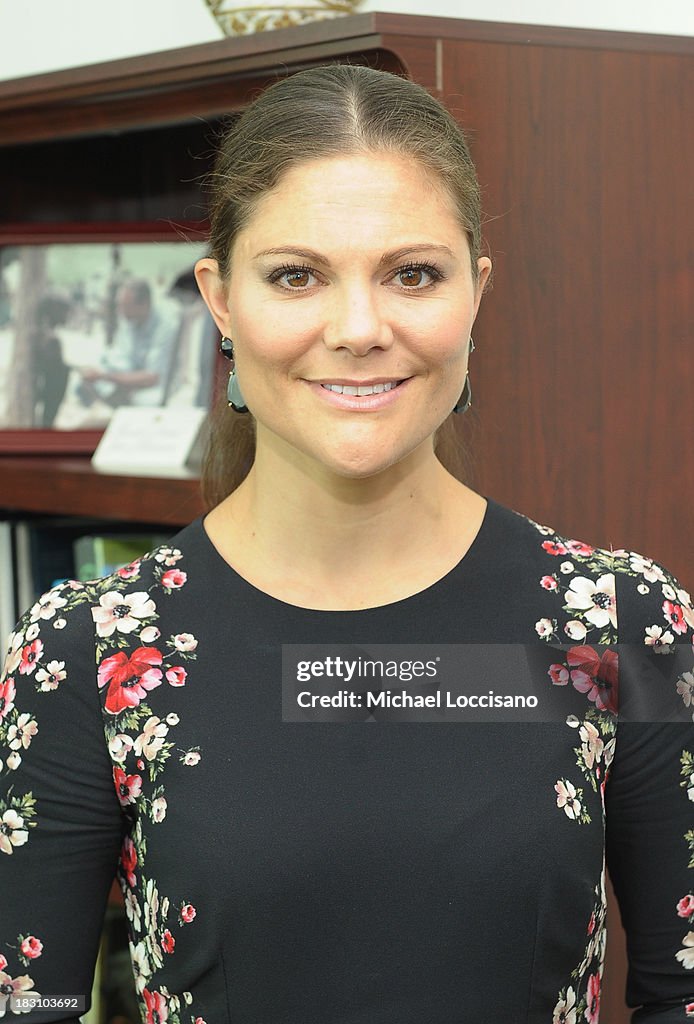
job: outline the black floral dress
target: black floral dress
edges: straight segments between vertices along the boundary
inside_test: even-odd
[[[694,1018],[694,613],[690,596],[668,570],[640,553],[593,548],[489,499],[485,519],[469,551],[455,568],[427,589],[392,604],[352,611],[316,611],[284,603],[252,586],[221,559],[198,518],[163,545],[105,579],[56,585],[25,613],[11,636],[0,687],[0,1015],[11,1019],[27,992],[53,996],[90,993],[109,886],[116,873],[125,901],[135,984],[146,1024],[598,1024],[606,938],[605,868],[610,872],[628,937],[630,970],[626,995],[636,1021],[681,1024]],[[281,675],[283,644],[522,644],[544,661],[543,684],[567,704],[561,720],[448,722],[379,720],[287,722],[282,716]],[[666,713],[623,721],[612,705],[618,687],[647,702],[655,692]],[[28,1020],[77,1020],[76,1012],[50,1004]]]

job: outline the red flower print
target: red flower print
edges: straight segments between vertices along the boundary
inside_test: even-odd
[[[579,540],[569,540],[566,545],[569,552],[576,555],[587,556],[591,554],[595,550],[594,547]]]
[[[694,1002],[685,1005],[685,1012],[687,1016],[694,1017]]]
[[[165,1000],[161,993],[155,991],[150,993],[148,989],[144,987],[143,994],[146,1006],[146,1013],[145,1024],[161,1024],[168,1019],[168,1008]]]
[[[540,584],[545,590],[552,591],[556,591],[558,588],[558,583],[556,577],[552,575],[545,575],[540,579]]]
[[[174,952],[175,943],[175,939],[172,935],[169,929],[166,929],[161,939],[161,945],[165,952],[170,954]]]
[[[40,658],[43,652],[43,643],[38,638],[30,644],[24,647],[21,652],[21,659],[18,671],[22,674],[29,674],[33,673]]]
[[[135,869],[138,863],[137,850],[131,838],[126,836],[121,851],[121,863],[129,885],[134,888],[136,882]]]
[[[675,633],[681,634],[686,633],[688,627],[684,618],[682,605],[666,600],[662,607],[669,624]]]
[[[567,554],[567,548],[562,543],[554,541],[544,541],[541,545],[544,550],[553,555],[562,555]]]
[[[8,962],[4,955],[0,954],[0,971],[4,971],[4,970],[7,966]]]
[[[169,589],[177,589],[183,587],[187,580],[187,574],[181,570],[175,569],[169,569],[161,576],[161,583],[164,588]]]
[[[21,942],[21,951],[26,958],[33,959],[38,958],[42,954],[43,945],[40,940],[33,936],[28,936]]]
[[[141,560],[135,560],[129,564],[118,569],[116,574],[122,579],[129,579],[137,575],[141,565]]]
[[[113,772],[113,778],[118,798],[123,807],[134,802],[141,792],[142,780],[139,775],[127,775],[120,767],[114,767]]]
[[[13,677],[9,677],[4,682],[0,682],[0,721],[7,716],[14,705],[14,699],[16,695],[16,689]]]
[[[586,997],[587,1003],[585,1014],[585,1018],[588,1024],[598,1024],[600,1004],[600,993],[601,977],[598,971],[589,977]]]
[[[184,686],[187,676],[186,670],[180,666],[175,666],[167,670],[166,675],[167,681],[173,686]]]
[[[184,904],[181,908],[180,914],[182,921],[186,923],[190,923],[194,919],[196,915],[196,910],[193,905],[188,904]]]
[[[162,671],[156,667],[162,663],[162,654],[154,647],[139,647],[128,657],[124,652],[120,652],[103,660],[98,668],[98,684],[100,688],[109,684],[105,705],[106,710],[112,714],[117,714],[127,708],[136,707],[146,696],[148,691],[160,685],[162,681]]]
[[[556,664],[551,665],[548,674],[553,685],[567,685],[569,680],[569,673],[567,668],[563,665],[554,663]]]
[[[206,1024],[206,1023],[202,1017],[199,1017],[195,1018],[194,1024]]]
[[[606,650],[601,657],[592,647],[585,645],[571,648],[567,653],[567,660],[569,664],[572,683],[575,689],[586,694],[588,699],[593,702],[599,710],[605,710],[616,714],[618,705],[617,697],[618,691],[618,652]]]
[[[677,912],[680,917],[687,918],[693,914],[694,914],[694,895],[690,894],[680,900],[677,905]]]
[[[592,935],[594,930],[596,921],[595,917],[595,913],[593,912],[589,921],[587,932],[588,935]]]

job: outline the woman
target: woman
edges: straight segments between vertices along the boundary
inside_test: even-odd
[[[481,252],[479,190],[465,140],[450,115],[420,87],[375,69],[333,65],[302,72],[264,91],[223,140],[213,176],[210,255],[196,266],[198,283],[233,362],[227,396],[214,421],[204,485],[211,510],[154,551],[106,579],[54,587],[22,619],[11,639],[4,679],[7,794],[2,828],[4,988],[56,993],[89,991],[106,895],[117,863],[129,923],[134,973],[144,1021],[310,1024],[596,1023],[605,945],[604,853],[631,944],[628,998],[640,1021],[682,1022],[694,1014],[694,897],[691,890],[692,650],[694,615],[690,597],[668,570],[636,552],[607,551],[567,537],[469,489],[456,475],[453,423],[469,404],[471,331],[492,264]],[[379,695],[402,696],[402,680],[349,679],[342,670],[383,647],[436,668],[454,646],[462,658],[458,689],[516,700],[525,670],[503,652],[529,650],[530,683],[552,714],[502,716],[491,703],[476,718],[423,706],[436,689],[417,678],[419,705],[385,705]],[[616,683],[643,712],[616,725]],[[317,656],[296,664],[296,646]]]

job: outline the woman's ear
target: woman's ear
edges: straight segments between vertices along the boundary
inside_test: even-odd
[[[492,269],[492,262],[487,256],[479,258],[477,262],[478,270],[478,279],[475,291],[474,306],[474,314],[476,317],[483,293]]]
[[[226,290],[220,277],[218,264],[217,260],[206,257],[197,261],[194,272],[199,290],[222,336],[228,336],[230,332],[230,316],[226,299]]]

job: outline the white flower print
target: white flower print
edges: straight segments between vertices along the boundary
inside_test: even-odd
[[[616,746],[616,737],[612,737],[605,745],[604,750],[603,759],[606,770],[610,766],[613,760]]]
[[[180,719],[177,714],[172,712],[166,716],[166,721],[169,726],[174,726],[179,724]]]
[[[131,960],[136,989],[139,994],[142,993],[147,984],[152,972],[147,955],[147,951],[144,941],[140,941],[136,946],[129,942],[130,950]]]
[[[189,766],[193,766],[198,764],[200,760],[200,753],[196,751],[188,751],[184,756],[182,760],[184,764]]]
[[[21,755],[16,751],[14,751],[7,757],[6,762],[8,769],[12,770],[16,770],[20,765],[22,760]]]
[[[177,634],[173,639],[175,648],[182,652],[194,651],[198,645],[198,641],[192,634],[186,633]]]
[[[57,589],[44,593],[33,606],[30,611],[30,620],[33,624],[39,619],[47,620],[55,617],[58,610],[64,607],[67,603],[67,599],[60,596],[60,591]]]
[[[629,562],[631,570],[636,574],[642,575],[645,580],[651,583],[660,582],[665,582],[666,578],[660,566],[655,564],[653,560],[638,553],[634,552],[629,552]]]
[[[585,624],[575,619],[573,619],[565,624],[564,629],[565,634],[572,640],[582,642],[587,635],[587,629]]]
[[[124,762],[133,747],[134,742],[131,737],[125,734],[117,734],[109,740],[108,745],[109,752],[112,758],[120,763]]]
[[[566,603],[568,608],[584,612],[586,619],[596,627],[603,627],[610,625],[616,629],[617,623],[615,584],[614,574],[606,573],[596,581],[585,577],[577,577],[572,580],[566,593]]]
[[[31,642],[39,636],[40,632],[40,627],[38,623],[34,623],[27,628],[25,637],[27,642]]]
[[[68,676],[65,670],[65,662],[61,661],[53,660],[44,667],[38,669],[35,676],[36,682],[41,684],[39,689],[46,691],[57,689],[58,685]]]
[[[27,750],[33,737],[38,731],[38,725],[36,721],[31,719],[30,714],[24,713],[18,717],[17,722],[9,727],[7,735],[10,749],[14,750],[18,750],[22,747]]]
[[[182,552],[178,549],[165,546],[161,546],[156,551],[154,555],[156,561],[164,564],[168,566],[172,566],[182,558]]]
[[[167,807],[167,800],[163,797],[157,797],[152,803],[152,820],[157,823],[163,821],[166,815]],[[164,916],[166,916],[166,912],[164,910]]]
[[[694,672],[685,672],[679,678],[676,685],[676,691],[681,697],[686,707],[691,706],[694,702]]]
[[[24,637],[22,632],[11,633],[8,652],[4,663],[2,675],[9,677],[16,671],[21,661],[21,652],[24,645]]]
[[[28,831],[24,827],[24,818],[12,809],[7,809],[0,820],[0,853],[13,854],[13,847],[17,847],[22,845],[28,841]]]
[[[560,573],[567,575],[575,571],[575,565],[570,561],[565,561],[560,564]]]
[[[34,990],[34,981],[29,975],[23,975],[13,978],[3,970],[0,969],[0,1018],[4,1016],[6,1012],[8,1002],[11,996],[31,992],[31,994],[38,997],[39,993]],[[29,1012],[12,1009],[13,1014],[20,1012]]]
[[[146,884],[145,893],[144,917],[145,929],[149,932],[156,930],[157,920],[157,916],[159,909],[159,896],[154,879],[149,879]]]
[[[117,591],[111,591],[99,597],[99,607],[92,607],[92,616],[97,628],[97,634],[101,637],[109,637],[117,630],[123,633],[130,633],[141,627],[141,620],[156,613],[156,605],[147,592],[138,592],[130,594],[123,594]]]
[[[645,638],[644,643],[653,648],[655,653],[668,653],[671,645],[675,643],[675,639],[672,633],[666,629],[665,630],[660,626],[655,624],[645,629]]]
[[[557,807],[563,808],[568,817],[572,819],[579,817],[581,810],[581,803],[577,796],[577,792],[571,781],[559,779],[554,787],[557,794]]]
[[[584,762],[588,768],[592,768],[595,762],[600,760],[604,749],[604,742],[595,726],[590,722],[584,721],[579,731],[579,734],[582,741],[582,750]]]
[[[161,749],[164,743],[164,739],[168,732],[168,727],[158,716],[151,716],[145,724],[143,731],[134,741],[134,749],[138,756],[143,756],[148,760],[152,761],[156,756],[157,752]]]
[[[549,636],[551,637],[554,631],[554,625],[550,619],[544,618],[535,623],[535,627],[536,633],[541,637]]]
[[[67,620],[63,618],[54,620],[56,621],[53,624],[53,628],[59,630],[64,628],[67,624]]]
[[[141,912],[139,903],[135,894],[131,889],[127,889],[124,896],[124,902],[125,912],[127,917],[133,925],[134,930],[139,931],[141,923]]]
[[[552,1020],[552,1024],[576,1024],[576,995],[572,987],[569,986],[565,996],[561,995],[559,1000],[555,1008]]]
[[[161,636],[160,630],[155,626],[147,626],[140,632],[140,639],[142,643],[148,645],[153,643]]]
[[[676,959],[681,962],[685,969],[694,969],[694,931],[689,931],[683,940],[684,949],[679,950],[676,954]]]

